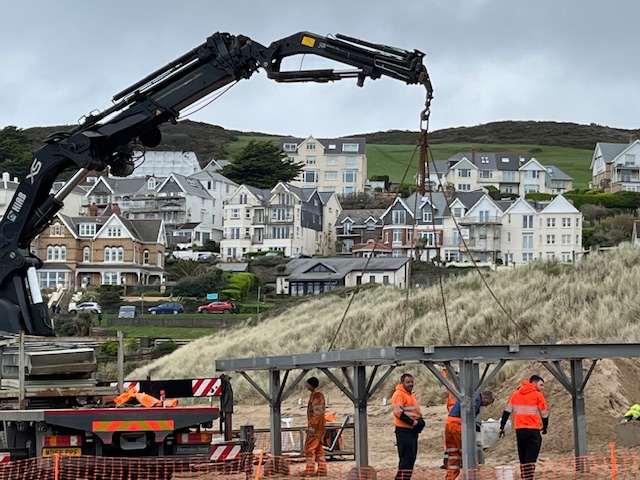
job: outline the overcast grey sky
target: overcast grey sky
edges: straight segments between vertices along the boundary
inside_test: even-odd
[[[430,130],[473,125],[502,120],[544,120],[599,124],[622,128],[640,128],[640,64],[638,60],[640,2],[629,0],[602,2],[587,0],[414,0],[410,2],[379,0],[326,0],[319,2],[248,0],[224,2],[220,0],[76,1],[21,0],[3,4],[0,33],[0,128],[11,124],[22,128],[75,123],[83,114],[107,108],[116,93],[203,42],[212,32],[221,31],[248,36],[264,45],[302,30],[324,35],[339,33],[405,49],[424,51],[435,91]],[[238,130],[300,136],[330,137],[392,129],[418,130],[425,90],[387,78],[367,82],[359,89],[351,79],[329,84],[275,84],[262,72],[242,81],[209,106],[189,118]],[[302,68],[313,64],[305,57]]]

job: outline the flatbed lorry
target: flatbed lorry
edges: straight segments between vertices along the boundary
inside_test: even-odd
[[[218,32],[207,38],[205,42],[115,95],[109,108],[85,116],[75,128],[50,135],[35,153],[0,222],[0,331],[7,334],[0,339],[2,386],[0,393],[0,456],[10,462],[25,458],[65,458],[67,463],[77,456],[88,459],[85,463],[97,466],[100,458],[151,458],[150,467],[162,464],[165,460],[195,455],[214,463],[252,449],[251,428],[245,428],[237,439],[231,437],[232,392],[227,378],[204,379],[214,383],[219,381],[221,406],[154,408],[127,405],[116,408],[107,401],[124,390],[95,383],[95,349],[56,339],[54,325],[41,291],[37,271],[44,264],[31,250],[31,243],[53,220],[68,195],[92,171],[108,171],[110,176],[125,177],[132,174],[141,151],[158,146],[162,136],[159,127],[168,122],[175,123],[184,109],[261,70],[276,82],[328,82],[353,78],[360,87],[367,78],[375,80],[384,76],[425,87],[427,94],[420,122],[427,123],[433,91],[422,53],[374,43],[343,35],[325,36],[303,31],[275,41],[266,46],[245,36]],[[353,67],[347,70],[323,69],[283,71],[283,60],[298,55],[313,55]],[[166,380],[139,383],[140,392],[149,395],[181,396],[190,390]],[[216,420],[220,421],[224,445],[215,443],[208,431]],[[48,338],[50,343],[42,348],[24,341],[24,335]],[[61,189],[52,194],[53,183],[74,170]],[[186,381],[193,386],[199,379]],[[205,396],[216,396],[209,389]],[[12,473],[15,478],[28,476]],[[19,338],[16,354],[16,334]],[[164,474],[151,478],[166,478]]]

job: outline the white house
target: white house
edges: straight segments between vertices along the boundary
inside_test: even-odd
[[[518,264],[530,262],[535,259],[556,260],[566,263],[574,262],[580,259],[582,255],[582,214],[566,199],[561,194],[549,202],[528,202],[521,198],[515,200],[511,206],[505,210],[502,219],[502,253],[505,264]]]
[[[304,164],[300,178],[289,183],[295,186],[306,188],[317,188],[319,192],[334,192],[340,195],[348,195],[363,192],[367,181],[367,170],[366,143],[364,138],[353,138],[319,139],[310,136],[305,139],[297,138],[281,138],[280,142],[282,149],[293,162]]]
[[[640,191],[640,140],[636,140],[627,144],[619,143],[614,143],[598,142],[595,147],[591,163],[592,177],[591,186],[608,192],[627,191]]]

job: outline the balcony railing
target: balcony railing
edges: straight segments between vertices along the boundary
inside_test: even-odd
[[[476,224],[480,225],[487,224],[501,224],[502,222],[501,217],[496,215],[497,216],[466,216],[458,219],[458,223],[462,225],[472,225]]]

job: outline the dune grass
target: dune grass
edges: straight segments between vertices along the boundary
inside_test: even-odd
[[[333,350],[366,348],[395,345],[443,345],[452,344],[474,344],[547,343],[549,334],[555,334],[560,342],[589,339],[603,342],[640,342],[640,304],[637,300],[637,292],[640,281],[640,247],[625,246],[608,253],[589,257],[567,270],[556,263],[537,262],[512,270],[485,274],[486,281],[499,300],[499,306],[475,273],[447,281],[444,286],[447,315],[445,319],[439,287],[410,290],[408,298],[404,290],[382,287],[357,294],[337,335],[336,334],[349,298],[313,298],[257,325],[229,329],[201,339],[135,372],[132,376],[140,377],[150,373],[155,377],[178,378],[214,375],[214,359],[253,357],[327,351],[335,338]],[[427,394],[441,395],[442,390],[424,367],[417,366],[413,371]],[[233,384],[239,398],[252,395],[253,389],[238,378]]]

